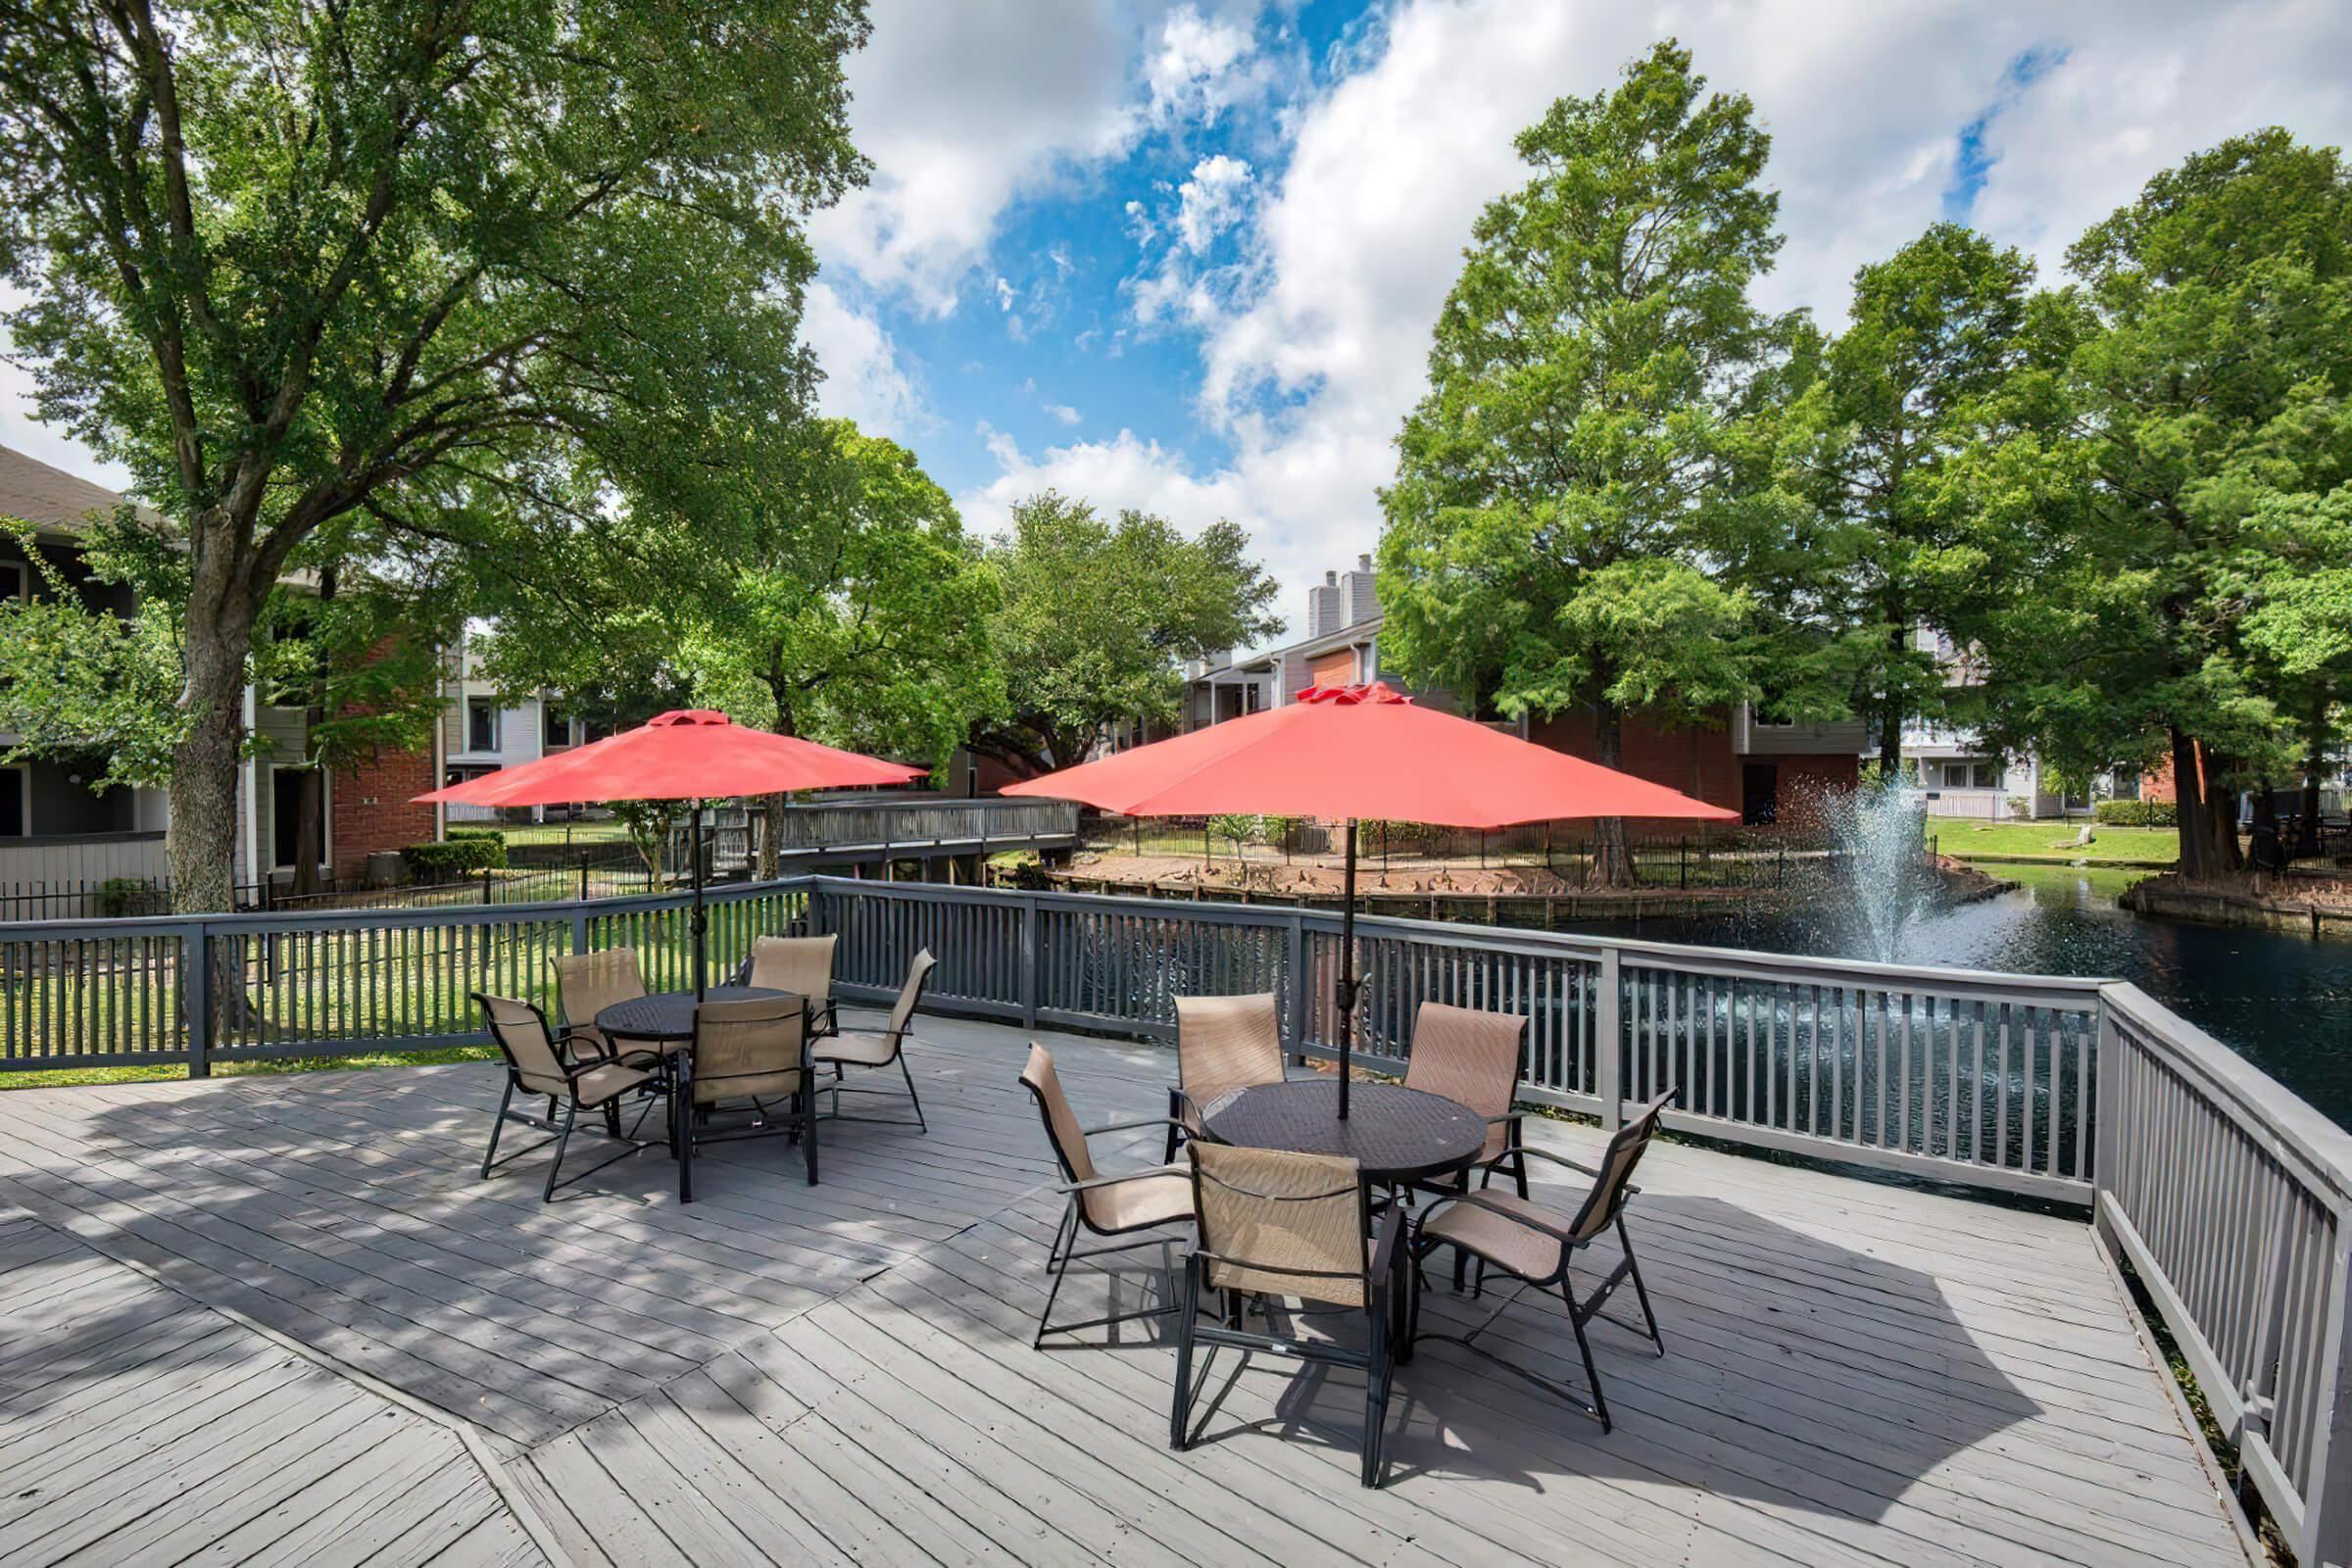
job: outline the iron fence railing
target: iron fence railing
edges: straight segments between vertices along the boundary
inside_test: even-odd
[[[1668,1087],[1681,1092],[1669,1125],[1713,1139],[2088,1206],[2103,1241],[2145,1286],[2287,1542],[2307,1563],[2352,1556],[2351,1419],[2352,1137],[2223,1046],[2127,984],[1825,959],[1374,916],[1357,920],[1359,972],[1367,976],[1357,1032],[1368,1066],[1398,1070],[1410,1059],[1415,1010],[1428,999],[1525,1014],[1524,1097],[1617,1121],[1626,1106]],[[685,895],[668,892],[589,902],[0,924],[0,1070],[165,1062],[201,1075],[215,1061],[479,1042],[467,996],[481,989],[556,1004],[549,959],[563,953],[631,945],[657,989],[691,984]],[[1331,911],[801,876],[710,890],[710,978],[731,971],[760,933],[837,933],[837,991],[849,1000],[885,1000],[922,948],[939,956],[930,1004],[942,1011],[1149,1038],[1171,1036],[1177,996],[1271,990],[1299,1054],[1331,1055],[1340,917]]]

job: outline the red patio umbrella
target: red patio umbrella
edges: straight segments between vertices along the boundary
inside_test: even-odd
[[[1483,828],[1573,817],[1659,817],[1736,820],[1740,813],[1435,710],[1377,682],[1366,685],[1306,688],[1294,703],[1009,786],[1002,793],[1071,799],[1124,815],[1267,813],[1346,818],[1346,860],[1341,950],[1339,1115],[1346,1117],[1356,981],[1352,948],[1358,818]]]
[[[690,801],[696,992],[703,993],[706,915],[701,853],[702,808],[705,802],[820,788],[905,784],[928,771],[735,724],[720,710],[689,710],[664,712],[644,725],[566,752],[512,766],[413,798],[418,803],[455,803],[487,806],[532,806],[606,801]]]

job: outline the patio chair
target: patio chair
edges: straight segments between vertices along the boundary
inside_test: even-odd
[[[1053,1324],[1052,1314],[1070,1262],[1103,1257],[1165,1243],[1166,1237],[1146,1237],[1079,1253],[1074,1250],[1081,1230],[1112,1239],[1193,1218],[1194,1188],[1184,1167],[1165,1165],[1104,1175],[1095,1167],[1088,1141],[1094,1135],[1158,1125],[1160,1118],[1148,1118],[1081,1130],[1061,1088],[1051,1052],[1033,1042],[1020,1081],[1035,1101],[1063,1181],[1066,1203],[1046,1262],[1053,1281],[1033,1338],[1033,1348],[1040,1348],[1047,1334],[1067,1333],[1173,1313],[1173,1303],[1068,1324]]]
[[[936,960],[927,948],[917,954],[882,1031],[854,1031],[836,1034],[815,1044],[811,1060],[819,1070],[830,1065],[833,1071],[832,1083],[825,1085],[833,1097],[829,1119],[873,1121],[905,1126],[904,1117],[844,1116],[839,1107],[840,1094],[874,1094],[888,1091],[843,1083],[847,1067],[875,1069],[899,1064],[914,1113],[914,1125],[927,1134],[927,1126],[909,1069],[904,1057],[904,1045]]]
[[[1233,1090],[1283,1081],[1286,1075],[1278,1000],[1273,993],[1251,995],[1177,998],[1179,1086],[1170,1090],[1169,1127],[1164,1158],[1174,1161],[1181,1140],[1202,1136],[1201,1118],[1206,1106]]]
[[[1394,1376],[1393,1343],[1400,1314],[1403,1210],[1392,1204],[1373,1243],[1367,1195],[1352,1159],[1198,1142],[1189,1144],[1200,1238],[1188,1265],[1179,1326],[1170,1445],[1181,1451],[1196,1441],[1192,1412],[1221,1348],[1285,1354],[1307,1362],[1359,1369],[1368,1377],[1359,1465],[1361,1485],[1376,1488],[1381,1478],[1385,1414]],[[1287,1334],[1250,1332],[1247,1314],[1252,1297],[1291,1298],[1364,1314],[1363,1348]],[[1200,1321],[1201,1297],[1210,1290],[1224,1293],[1223,1313],[1207,1325]],[[1208,1348],[1196,1375],[1193,1362],[1199,1347]]]
[[[1543,1150],[1521,1148],[1521,1154],[1575,1170],[1591,1178],[1591,1185],[1573,1216],[1562,1216],[1524,1198],[1486,1189],[1442,1198],[1420,1216],[1411,1246],[1415,1269],[1437,1246],[1450,1245],[1478,1258],[1481,1294],[1489,1266],[1519,1282],[1476,1327],[1461,1335],[1421,1332],[1418,1298],[1413,1298],[1407,1348],[1422,1338],[1461,1345],[1592,1415],[1608,1432],[1612,1424],[1586,1330],[1620,1284],[1631,1278],[1646,1324],[1642,1331],[1663,1357],[1663,1339],[1637,1264],[1623,1216],[1628,1199],[1639,1191],[1630,1181],[1676,1091],[1670,1090],[1645,1105],[1613,1135],[1596,1168]],[[1529,1288],[1559,1289],[1592,1393],[1588,1403],[1573,1388],[1516,1365],[1474,1341]],[[1621,1260],[1582,1300],[1577,1297],[1569,1272],[1575,1255],[1613,1229],[1622,1252]]]
[[[838,940],[836,935],[805,937],[757,937],[741,980],[747,985],[793,992],[809,1000],[811,1035],[826,1036],[839,1032],[831,987]]]
[[[557,956],[551,961],[569,1037],[608,1059],[617,1055],[617,1048],[593,1024],[597,1015],[610,1004],[646,996],[637,952],[632,948],[614,948],[590,953]]]
[[[631,1139],[623,1151],[561,1182],[558,1175],[579,1111],[602,1110],[609,1135],[619,1139],[617,1108],[620,1098],[633,1090],[662,1084],[658,1057],[642,1052],[620,1056],[578,1053],[574,1030],[552,1031],[540,1009],[530,1003],[474,993],[472,999],[484,1012],[490,1034],[506,1059],[507,1081],[481,1169],[483,1180],[498,1166],[554,1144],[555,1149],[542,1198],[550,1201],[559,1186],[573,1183],[649,1146]],[[554,1135],[499,1160],[497,1152],[503,1128],[510,1120],[544,1130]],[[515,1093],[548,1096],[549,1109],[545,1119],[513,1108]],[[560,1126],[555,1119],[561,1103],[563,1118]]]
[[[1449,1099],[1487,1119],[1489,1132],[1476,1163],[1482,1189],[1507,1164],[1520,1198],[1528,1197],[1528,1171],[1524,1153],[1520,1152],[1522,1118],[1513,1108],[1527,1020],[1524,1015],[1471,1009],[1426,1001],[1417,1010],[1404,1086]],[[1468,1191],[1470,1171],[1414,1184],[1423,1191],[1442,1194]],[[1463,1287],[1466,1255],[1456,1252],[1453,1283],[1457,1290]]]
[[[702,1003],[695,1012],[690,1102],[693,1113],[687,1120],[685,1158],[703,1145],[784,1135],[802,1143],[808,1186],[818,1185],[818,1155],[807,1007],[798,996]],[[715,1120],[712,1113],[748,1103],[750,1121],[730,1125]],[[785,1102],[781,1115],[769,1106],[773,1101]]]

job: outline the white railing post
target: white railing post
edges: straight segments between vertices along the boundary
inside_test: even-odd
[[[1622,1067],[1624,1053],[1621,999],[1621,955],[1616,946],[1604,947],[1600,956],[1592,1044],[1594,1058],[1594,1092],[1599,1101],[1602,1128],[1614,1133],[1622,1124],[1623,1106]]]
[[[2302,1538],[2294,1543],[2299,1561],[2333,1568],[2352,1563],[2352,1345],[2346,1344],[2352,1328],[2348,1298],[2352,1296],[2352,1215],[2338,1204],[2326,1303],[2325,1354],[2318,1386],[2324,1402],[2317,1421],[2304,1498]]]

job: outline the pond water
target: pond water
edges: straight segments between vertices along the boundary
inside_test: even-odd
[[[2345,1127],[2352,1127],[2352,944],[2252,928],[2225,927],[2138,917],[2118,907],[2115,901],[2135,873],[2078,868],[2002,865],[1985,869],[2023,886],[1993,899],[1920,914],[1902,931],[1900,961],[2034,973],[2099,976],[2128,980],[2216,1036]],[[1729,914],[1685,918],[1581,922],[1573,928],[1600,934],[1824,956],[1875,956],[1868,935],[1851,921]]]

